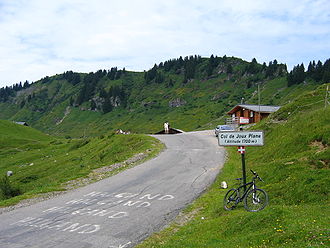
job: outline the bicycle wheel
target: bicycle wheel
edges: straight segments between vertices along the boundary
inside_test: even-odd
[[[238,203],[239,195],[238,196],[238,191],[235,189],[230,189],[226,194],[224,198],[224,209],[227,210],[231,210],[235,208]]]
[[[256,212],[261,210],[265,208],[268,203],[268,196],[266,192],[264,190],[260,189],[251,189],[247,194],[244,200],[244,206],[246,210],[252,212]]]

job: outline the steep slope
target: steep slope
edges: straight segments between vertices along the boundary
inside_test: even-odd
[[[194,203],[178,221],[169,228],[154,236],[138,247],[262,247],[329,247],[329,231],[328,224],[330,220],[329,207],[330,200],[329,196],[330,172],[329,168],[330,158],[330,105],[325,106],[325,94],[326,84],[316,90],[306,93],[284,106],[269,119],[256,126],[255,129],[264,130],[266,134],[264,147],[248,147],[246,155],[247,168],[257,171],[265,182],[257,182],[258,186],[267,191],[270,199],[269,204],[264,210],[254,213],[245,211],[242,204],[234,210],[228,211],[223,209],[223,198],[227,190],[219,189],[220,181],[227,181],[229,188],[236,187],[235,178],[241,177],[241,163],[237,148],[228,149],[230,153],[230,158],[216,182],[209,191]]]
[[[0,146],[1,148],[6,147],[11,147],[16,145],[20,143],[26,145],[28,145],[34,143],[45,141],[50,141],[51,139],[50,137],[35,129],[14,123],[9,121],[1,120],[0,121]]]

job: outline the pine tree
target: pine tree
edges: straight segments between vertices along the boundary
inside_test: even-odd
[[[268,77],[272,76],[274,71],[273,63],[274,62],[270,61],[266,71],[266,76]]]
[[[75,85],[79,83],[81,79],[80,78],[80,74],[78,73],[74,73],[72,77],[72,80],[71,81],[72,85]]]
[[[315,67],[315,72],[313,77],[316,82],[320,82],[322,80],[323,74],[323,66],[321,61],[319,60]]]
[[[323,83],[330,83],[330,71],[325,71],[323,74],[323,78],[322,79]]]
[[[258,73],[258,64],[256,59],[254,57],[249,65],[248,64],[247,71],[248,73],[253,74]]]
[[[188,57],[187,55],[184,60],[184,83],[188,82],[188,80],[193,79],[195,77],[195,73],[197,62],[195,57],[193,56]]]
[[[305,81],[306,75],[305,70],[303,62],[301,65],[294,66],[293,70],[287,75],[288,86],[291,86],[295,84],[299,84]]]
[[[103,98],[106,98],[107,96],[107,94],[104,88],[101,88],[100,91],[99,96]]]
[[[23,85],[24,90],[25,89],[29,87],[30,85],[28,81],[26,80]]]
[[[73,106],[74,102],[74,100],[72,96],[71,95],[69,102],[70,106]]]
[[[304,65],[303,62],[300,66],[299,68],[298,66],[297,78],[297,82],[298,84],[302,83],[305,79],[306,78]]]
[[[322,79],[323,83],[330,83],[330,59],[326,60],[323,66],[323,77]]]
[[[79,92],[78,96],[76,100],[76,104],[79,105],[81,105],[86,99],[88,95],[87,91],[87,87],[85,84],[82,89]]]
[[[161,72],[157,72],[155,80],[155,82],[159,84],[163,82],[164,81],[164,77],[162,73]]]
[[[90,106],[91,110],[96,110],[97,108],[96,104],[94,100],[91,100],[91,105]]]
[[[104,102],[102,106],[102,110],[104,114],[105,114],[112,111],[113,107],[110,100],[110,97],[106,97]]]
[[[308,77],[309,77],[313,78],[315,71],[315,62],[314,60],[314,64],[311,62],[309,62],[308,69],[307,68],[307,73]]]
[[[216,60],[213,55],[213,53],[210,57],[209,61],[208,62],[206,70],[207,74],[207,76],[211,76],[215,67],[217,66]]]
[[[233,72],[233,68],[231,64],[228,64],[227,69],[227,74],[232,74]]]

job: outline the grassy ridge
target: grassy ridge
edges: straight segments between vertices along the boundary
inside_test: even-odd
[[[217,78],[206,81],[195,80],[184,86],[176,85],[171,89],[167,88],[163,85],[153,85],[135,93],[131,97],[140,100],[139,104],[135,104],[131,110],[124,110],[121,108],[116,108],[111,112],[103,115],[99,112],[85,111],[81,111],[77,108],[72,108],[70,113],[67,117],[61,124],[56,126],[40,124],[45,120],[49,121],[54,118],[46,114],[35,127],[57,135],[68,133],[74,137],[80,136],[85,129],[87,135],[97,135],[104,130],[110,131],[119,128],[126,130],[130,130],[139,133],[154,133],[162,129],[162,125],[166,120],[170,122],[171,126],[187,131],[202,129],[210,129],[219,124],[224,123],[225,110],[229,110],[233,105],[239,103],[243,95],[246,99],[256,93],[256,86],[246,89],[243,84],[239,84],[233,88],[234,83],[221,78]],[[285,88],[286,82],[286,78],[279,78],[268,82],[261,90],[261,99],[263,104],[283,104],[293,97],[301,94],[307,90],[299,85]],[[179,107],[169,107],[169,100],[179,98],[188,102],[184,105]],[[248,103],[256,103],[258,99],[254,96]],[[317,85],[310,83],[307,87],[311,89],[315,88]],[[142,106],[142,102],[153,103],[149,106]],[[62,108],[60,116],[63,116],[64,109]],[[71,127],[81,127],[76,129]]]
[[[42,141],[50,141],[51,139],[50,137],[37,130],[21,125],[20,125],[7,121],[0,120],[0,146],[3,150],[6,147],[10,148],[15,146],[19,143],[21,143],[25,145]]]
[[[0,169],[0,175],[5,175],[7,171],[13,171],[13,176],[9,178],[11,185],[15,188],[19,188],[22,194],[13,198],[6,200],[6,197],[0,193],[0,205],[6,205],[16,203],[22,199],[30,197],[36,194],[57,190],[63,190],[63,183],[78,178],[87,176],[92,170],[100,167],[124,161],[136,154],[141,153],[147,153],[148,156],[153,156],[161,149],[162,145],[154,138],[142,135],[117,135],[111,134],[89,139],[60,139],[45,135],[40,132],[29,127],[22,126],[6,121],[0,121],[0,135],[1,147],[0,158],[1,162]]]
[[[255,213],[246,212],[242,205],[233,211],[225,211],[221,205],[226,191],[218,188],[221,181],[229,181],[229,188],[234,187],[234,178],[241,177],[241,166],[240,157],[235,148],[228,149],[230,158],[214,185],[185,211],[185,221],[179,220],[163,231],[155,235],[137,247],[160,247],[165,248],[188,247],[193,248],[208,247],[325,247],[330,245],[330,237],[329,225],[330,221],[329,196],[330,174],[329,168],[330,156],[330,107],[324,108],[324,100],[325,86],[302,96],[285,106],[268,120],[255,127],[266,131],[266,145],[262,147],[247,147],[247,168],[256,170],[266,183],[259,182],[259,187],[266,190],[270,199],[269,205],[262,211]]]
[[[125,71],[120,77],[112,78],[100,71],[91,74],[79,73],[80,81],[74,85],[65,74],[51,76],[38,81],[26,89],[18,91],[16,95],[11,97],[4,103],[0,102],[0,119],[8,119],[18,121],[27,121],[31,126],[49,134],[74,137],[97,136],[105,132],[119,129],[128,130],[138,133],[153,133],[162,130],[162,123],[169,121],[171,126],[187,131],[213,128],[222,122],[227,111],[244,99],[245,103],[254,104],[258,103],[257,90],[259,84],[262,104],[282,104],[290,99],[293,94],[301,94],[307,87],[313,89],[318,85],[310,79],[306,85],[294,85],[287,88],[286,70],[284,65],[277,65],[272,73],[268,73],[270,67],[259,64],[250,63],[238,58],[230,57],[218,58],[211,63],[211,58],[192,59],[189,63],[187,56],[187,61],[177,62],[177,66],[158,66],[156,74],[160,75],[161,80],[152,79],[148,77],[153,69],[145,73]],[[103,103],[105,103],[105,93],[114,88],[122,89],[120,96],[125,96],[120,103],[113,103],[113,110],[105,114],[103,110]],[[82,102],[78,101],[85,86],[89,85],[91,95]],[[186,78],[188,71],[194,71],[193,75]],[[92,103],[98,106],[92,110]],[[227,70],[230,64],[232,71]],[[93,75],[94,80],[90,81],[91,75]],[[252,64],[255,70],[250,70]]]

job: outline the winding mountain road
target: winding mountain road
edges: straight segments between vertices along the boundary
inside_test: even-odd
[[[142,164],[114,176],[59,196],[55,198],[11,211],[0,215],[0,247],[9,248],[125,248],[133,247],[154,232],[160,230],[170,221],[186,206],[202,193],[214,180],[225,160],[225,151],[217,145],[217,140],[212,131],[202,131],[170,135],[160,135],[154,136],[164,142],[167,148],[157,157]]]

